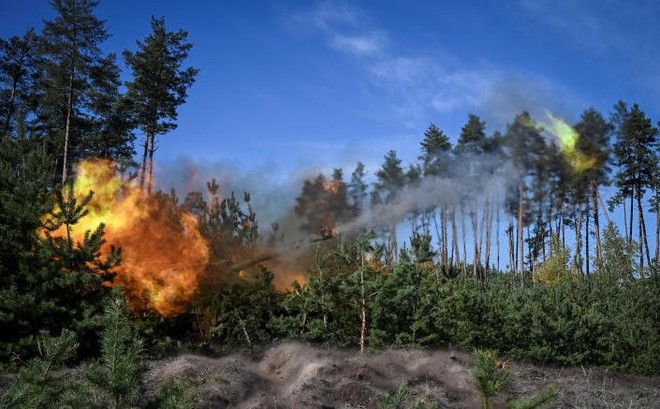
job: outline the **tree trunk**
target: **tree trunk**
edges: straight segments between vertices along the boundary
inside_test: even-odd
[[[577,214],[578,218],[577,223],[575,228],[576,244],[574,259],[578,269],[581,275],[583,272],[583,267],[581,258],[582,244],[582,239],[581,235],[582,229],[582,208],[581,203],[578,202],[577,209]]]
[[[448,257],[448,239],[447,210],[444,204],[441,208],[441,227],[443,247],[442,252],[443,250],[443,255],[445,263],[447,265]]]
[[[633,212],[634,192],[634,188],[630,196],[630,213],[629,218],[630,216],[629,223],[629,233],[628,240],[629,244],[632,243],[633,229]]]
[[[660,192],[656,191],[657,200],[656,207],[656,241],[655,246],[656,244],[655,251],[655,269],[656,273],[660,272]]]
[[[149,147],[150,135],[146,133],[145,137],[142,161],[140,172],[140,188],[143,192],[145,188],[146,175],[147,169],[147,162]]]
[[[461,231],[462,239],[463,255],[462,266],[463,274],[466,274],[467,250],[466,235],[465,219],[465,216],[464,207],[461,207]]]
[[[10,126],[11,118],[15,109],[15,97],[17,86],[18,80],[14,77],[12,84],[10,95],[10,99],[7,104],[7,111],[4,123],[2,135],[0,135],[0,142],[4,141],[8,135]]]
[[[600,269],[602,257],[602,246],[601,241],[599,220],[598,191],[598,187],[596,181],[592,179],[592,190],[593,212],[594,228],[596,244],[596,265],[597,271]]]
[[[153,181],[153,158],[155,150],[155,136],[154,134],[151,138],[149,148],[149,159],[148,163],[149,167],[147,181],[147,193],[150,194],[152,193]]]
[[[650,265],[650,253],[648,244],[647,235],[643,213],[642,201],[641,188],[637,188],[637,193],[638,215],[639,223],[640,249],[640,271],[643,271],[643,254],[647,255],[646,256],[646,260]]]
[[[524,270],[524,249],[523,226],[523,186],[521,183],[519,186],[519,192],[518,215],[518,232],[519,268],[520,268],[519,272],[522,274]]]
[[[514,225],[513,216],[511,213],[509,225],[506,232],[507,232],[509,249],[509,267],[510,271],[515,273],[517,268],[515,261],[515,247],[513,233]]]
[[[484,256],[485,262],[485,266],[484,275],[488,277],[490,262],[490,252],[492,228],[492,217],[493,219],[492,211],[492,207],[488,201],[486,204],[485,215],[486,219],[485,223],[485,252]]]
[[[496,212],[496,218],[497,216],[496,225],[496,238],[497,258],[497,270],[499,273],[500,269],[500,217],[500,208],[498,205]]]
[[[478,229],[478,224],[476,210],[476,204],[474,210],[470,213],[473,233],[473,276],[478,279],[479,278],[478,273],[479,253],[478,243],[477,239]]]
[[[390,228],[390,238],[391,256],[391,260],[392,262],[396,262],[398,258],[398,246],[396,234],[396,227],[393,223]]]
[[[446,258],[447,254],[445,252],[445,244],[443,240],[442,229],[442,216],[440,216],[440,224],[439,226],[437,214],[434,212],[432,217],[439,248],[440,250],[440,259],[441,265],[446,265]],[[442,212],[439,209],[438,212]]]
[[[361,318],[360,341],[360,353],[364,354],[365,341],[366,327],[366,296],[364,276],[364,250],[360,249],[361,254],[360,255],[361,259],[360,278],[361,304]]]
[[[64,143],[63,154],[62,177],[62,185],[66,184],[67,174],[68,174],[67,167],[70,131],[71,126],[71,122],[73,107],[73,84],[75,72],[74,65],[73,57],[72,55],[71,70],[69,81],[67,95],[67,114],[65,128]]]
[[[585,202],[585,208],[586,206],[585,213],[586,218],[585,229],[585,261],[586,275],[589,276],[590,272],[590,265],[589,242],[589,225],[590,215],[589,202],[587,199]]]
[[[458,233],[456,219],[455,214],[455,210],[456,209],[452,208],[451,213],[452,235],[452,265],[454,260],[456,260],[456,264],[460,262],[460,257],[458,241]]]

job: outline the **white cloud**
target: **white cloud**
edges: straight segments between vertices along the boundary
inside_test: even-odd
[[[349,5],[332,1],[327,1],[318,3],[317,7],[307,11],[294,13],[288,16],[286,20],[289,25],[296,28],[308,30],[312,29],[317,30],[331,30],[337,26],[346,25],[351,26],[357,24],[360,18],[357,10]]]
[[[312,24],[330,48],[352,56],[367,76],[363,86],[368,89],[364,93],[378,96],[378,101],[389,105],[390,113],[381,113],[385,117],[394,114],[410,129],[418,130],[428,124],[430,118],[439,121],[455,119],[457,113],[473,112],[489,120],[490,130],[501,129],[518,113],[525,109],[533,114],[547,107],[554,112],[564,113],[576,107],[575,101],[583,102],[567,89],[547,78],[530,76],[485,62],[466,62],[447,52],[437,48],[431,53],[400,52],[388,32],[374,24],[364,12],[351,6],[332,1],[321,3],[312,10],[296,15],[295,20],[304,20]],[[597,17],[583,16],[576,19],[563,6],[553,10],[553,3],[516,0],[517,9],[539,17],[547,15],[547,24],[582,37],[584,41],[593,42],[602,34],[605,27]],[[575,21],[582,21],[582,27],[575,27]],[[576,112],[587,107],[587,103],[577,108]]]
[[[474,105],[479,99],[479,94],[489,86],[493,73],[476,69],[466,69],[457,64],[454,57],[437,52],[434,56],[422,55],[409,55],[395,52],[391,47],[388,33],[379,27],[375,27],[369,18],[357,8],[339,2],[331,1],[320,3],[311,10],[296,14],[290,19],[296,26],[313,27],[330,48],[352,56],[368,76],[366,84],[385,92],[385,102],[389,104],[392,111],[404,121],[410,128],[418,128],[420,119],[433,112],[447,113]]]
[[[366,56],[378,54],[383,51],[386,46],[387,42],[386,36],[378,32],[374,31],[363,35],[345,35],[338,33],[334,33],[329,40],[331,47],[341,51],[359,56]]]

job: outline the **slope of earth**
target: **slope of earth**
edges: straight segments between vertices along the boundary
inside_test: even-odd
[[[150,367],[147,383],[155,390],[169,381],[185,381],[203,408],[383,408],[386,396],[406,395],[405,402],[401,407],[411,407],[422,402],[426,407],[445,408],[479,408],[478,395],[472,381],[473,360],[470,354],[458,351],[392,350],[378,353],[361,355],[355,351],[326,349],[288,341],[251,354],[237,352],[213,357],[188,354],[165,360],[153,362]],[[559,396],[543,407],[548,408],[660,408],[660,378],[623,375],[600,369],[580,368],[561,369],[519,364],[509,364],[514,376],[510,386],[496,400],[496,407],[504,407],[506,399],[530,397],[551,384],[557,387]]]

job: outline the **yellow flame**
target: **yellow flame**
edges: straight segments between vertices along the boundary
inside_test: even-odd
[[[86,231],[95,230],[101,222],[105,225],[104,236],[106,242],[101,250],[104,255],[110,254],[110,245],[120,247],[122,251],[120,264],[116,269],[117,275],[113,284],[123,284],[131,306],[135,308],[152,308],[164,316],[172,316],[183,312],[192,296],[196,293],[199,281],[208,261],[209,255],[208,245],[199,230],[197,217],[180,209],[166,197],[157,195],[147,195],[137,185],[118,178],[113,161],[96,159],[82,162],[77,165],[77,175],[74,185],[74,194],[77,200],[81,200],[92,190],[94,194],[88,206],[89,213],[71,228],[73,242],[82,241]],[[53,236],[66,237],[66,227],[62,226],[59,230],[49,233]],[[40,234],[45,237],[46,232],[42,230]]]

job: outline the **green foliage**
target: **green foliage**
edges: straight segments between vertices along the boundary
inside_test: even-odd
[[[2,201],[3,214],[0,218],[0,230],[4,230],[14,242],[1,245],[0,280],[0,328],[3,334],[0,355],[19,354],[29,357],[34,355],[34,339],[41,329],[58,334],[64,327],[75,331],[80,338],[82,355],[87,356],[95,350],[98,337],[95,333],[99,326],[103,299],[108,290],[103,284],[112,278],[111,270],[118,260],[118,253],[114,252],[107,257],[101,257],[100,250],[103,240],[103,225],[92,232],[86,232],[81,242],[75,242],[69,234],[62,237],[49,233],[56,230],[68,232],[86,212],[85,206],[88,199],[79,202],[73,195],[70,186],[54,194],[55,204],[53,209],[44,187],[46,182],[35,175],[27,167],[31,165],[42,170],[49,160],[36,150],[26,154],[23,163],[11,163],[16,167],[4,173],[4,184],[10,189],[2,194],[8,198]],[[28,142],[18,141],[5,141],[1,149],[19,149]],[[42,232],[41,237],[37,233],[38,228]],[[23,180],[32,176],[34,180]]]
[[[21,408],[84,407],[83,392],[81,383],[73,379],[62,369],[66,363],[75,357],[78,346],[74,332],[64,329],[59,337],[50,337],[47,332],[42,331],[37,341],[40,357],[33,359],[21,369],[11,383],[7,392],[1,401],[2,407],[11,408]]]
[[[143,352],[142,340],[136,338],[129,317],[125,301],[118,287],[114,289],[112,298],[107,303],[103,318],[104,329],[102,333],[101,346],[101,358],[97,361],[90,363],[87,369],[87,377],[99,392],[99,404],[104,407],[117,408],[125,408],[132,407],[140,403],[143,394],[142,387],[142,377],[144,369],[141,359]]]
[[[484,349],[475,349],[473,354],[475,362],[475,366],[473,370],[473,375],[476,387],[481,396],[481,405],[482,409],[493,409],[493,404],[492,400],[495,396],[502,391],[507,384],[512,374],[498,362],[497,354],[494,350]]]
[[[197,381],[194,377],[188,377],[184,379],[176,381],[170,381],[160,388],[156,394],[154,401],[147,406],[148,408],[171,409],[192,409],[198,406],[198,397],[193,394],[193,390],[196,385]]]
[[[555,285],[568,277],[571,273],[569,268],[570,256],[570,250],[562,246],[557,235],[552,235],[550,241],[550,249],[548,257],[541,266],[536,269],[534,273],[534,281],[547,285]]]
[[[354,214],[354,210],[349,203],[348,187],[344,181],[341,169],[335,169],[331,178],[323,174],[319,174],[314,180],[306,180],[303,185],[302,190],[296,200],[295,213],[304,220],[301,228],[308,233],[317,234],[324,229],[332,228],[338,224],[346,221],[350,216]],[[359,191],[355,195],[354,200],[360,200]]]
[[[402,384],[396,392],[389,393],[382,398],[382,407],[385,409],[397,409],[402,408],[410,396],[410,392],[406,385]]]
[[[634,279],[635,275],[638,270],[636,261],[637,249],[634,243],[626,241],[620,234],[617,228],[613,223],[609,223],[604,231],[603,238],[603,255],[599,269],[604,276],[603,278],[609,277],[613,282],[613,286],[617,280],[629,281]]]
[[[253,278],[240,279],[232,283],[227,283],[223,286],[218,287],[217,292],[208,294],[209,298],[205,300],[204,308],[214,317],[213,324],[210,328],[210,334],[222,342],[223,346],[240,346],[252,348],[257,345],[273,341],[273,319],[276,314],[279,298],[272,287],[273,274],[264,268],[257,277]]]

